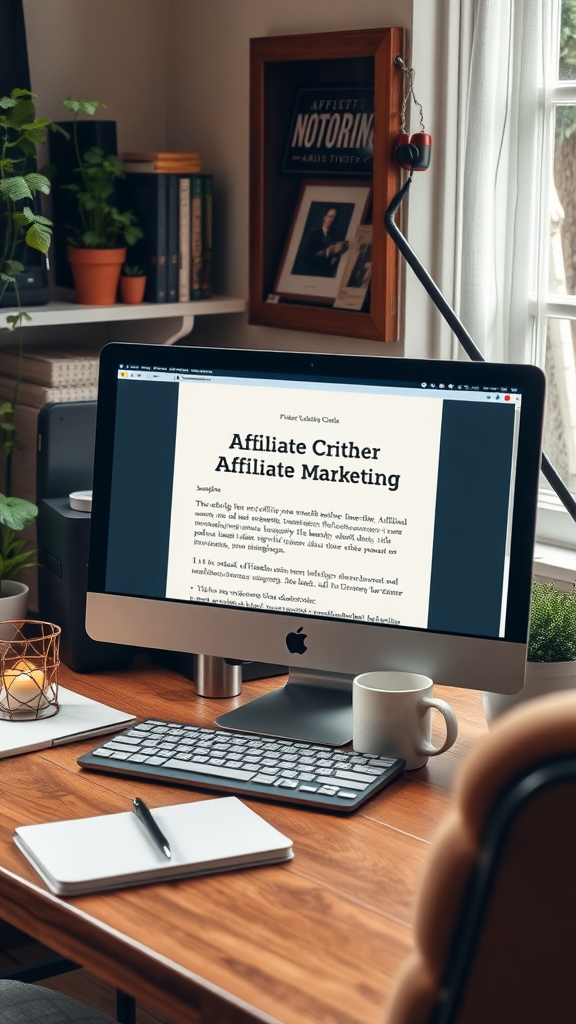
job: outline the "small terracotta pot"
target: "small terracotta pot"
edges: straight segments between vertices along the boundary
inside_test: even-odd
[[[75,287],[76,301],[81,304],[94,305],[111,305],[115,304],[121,268],[126,258],[127,248],[109,249],[90,249],[67,247],[68,260],[71,264]]]
[[[138,304],[143,302],[146,283],[146,276],[120,276],[120,295],[123,302],[129,304]]]

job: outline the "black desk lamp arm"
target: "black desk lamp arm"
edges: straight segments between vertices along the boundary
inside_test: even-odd
[[[394,215],[404,199],[412,182],[411,175],[400,190],[392,199],[384,216],[384,223],[386,230],[405,259],[456,336],[466,353],[472,361],[486,361],[462,323],[414,252],[394,221]],[[541,469],[544,476],[572,518],[576,523],[576,501],[544,452],[541,459]]]

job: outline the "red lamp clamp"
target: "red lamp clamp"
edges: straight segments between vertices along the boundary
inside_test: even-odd
[[[414,69],[406,65],[399,54],[394,59],[395,66],[401,69],[408,77],[408,88],[403,100],[401,111],[401,132],[396,141],[394,152],[394,159],[400,167],[411,172],[426,170],[430,165],[431,156],[432,138],[425,130],[422,107],[415,96],[413,86],[415,73]],[[412,98],[420,113],[420,121],[421,131],[410,136],[407,130],[407,121],[406,116],[408,101]]]

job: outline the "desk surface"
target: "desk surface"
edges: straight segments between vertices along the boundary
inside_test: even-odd
[[[81,771],[75,759],[96,744],[92,740],[3,760],[0,769],[0,916],[176,1021],[220,1021],[277,1020],[292,1024],[317,1021],[325,1024],[377,1024],[395,973],[412,946],[411,914],[414,891],[435,830],[448,805],[451,787],[459,764],[486,731],[478,692],[437,687],[435,693],[454,705],[461,729],[455,746],[422,769],[407,774],[348,818],[264,802],[247,801],[257,812],[294,840],[295,858],[291,863],[65,900],[50,894],[11,840],[17,825],[122,811],[137,791],[152,806],[208,798],[214,794]],[[277,685],[281,681],[245,683],[241,697],[217,702],[195,697],[191,682],[140,657],[127,672],[80,676],[63,667],[61,684],[138,715],[209,725],[215,716]]]

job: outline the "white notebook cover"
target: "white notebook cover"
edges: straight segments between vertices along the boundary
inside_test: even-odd
[[[132,811],[94,817],[18,827],[13,837],[16,844],[38,872],[52,892],[61,895],[75,895],[244,867],[281,862],[293,858],[292,842],[234,796],[152,809],[154,819],[170,843],[171,859],[165,857]]]
[[[136,721],[135,717],[59,686],[58,691],[58,699],[61,706],[57,714],[48,718],[35,720],[0,720],[0,759],[14,755],[70,742],[74,740],[103,734],[126,728]]]

